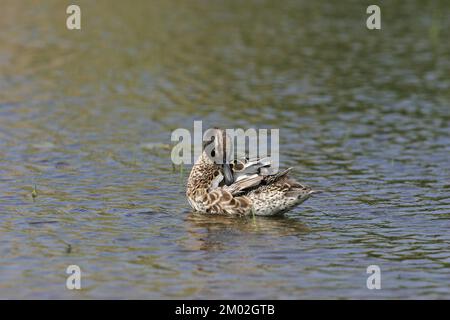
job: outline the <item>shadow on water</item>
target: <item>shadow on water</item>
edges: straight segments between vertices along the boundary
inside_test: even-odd
[[[262,235],[276,237],[297,236],[306,234],[312,231],[303,223],[293,218],[285,216],[275,217],[265,217],[257,216],[236,218],[232,216],[216,215],[207,215],[191,212],[186,217],[187,229],[189,234],[198,241],[198,249],[203,250],[215,250],[222,249],[228,246],[226,242],[231,237],[248,237],[252,235]]]

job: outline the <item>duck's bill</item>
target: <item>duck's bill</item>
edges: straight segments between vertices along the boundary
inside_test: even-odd
[[[232,172],[230,165],[227,163],[225,163],[224,165],[223,163],[224,181],[227,186],[230,186],[234,181],[233,173]]]

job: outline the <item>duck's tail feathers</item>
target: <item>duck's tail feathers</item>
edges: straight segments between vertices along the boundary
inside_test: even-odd
[[[291,167],[271,175],[267,175],[264,180],[264,183],[267,184],[271,184],[279,181],[283,179],[289,179],[287,175],[293,168]]]

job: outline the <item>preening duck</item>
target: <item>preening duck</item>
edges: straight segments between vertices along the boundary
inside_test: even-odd
[[[290,177],[291,167],[281,172],[274,172],[269,158],[259,159],[229,159],[226,147],[231,145],[231,139],[223,129],[214,129],[213,133],[203,146],[203,152],[194,164],[188,179],[186,196],[193,209],[201,213],[239,215],[255,215],[270,216],[282,214],[305,201],[313,194],[318,192]]]

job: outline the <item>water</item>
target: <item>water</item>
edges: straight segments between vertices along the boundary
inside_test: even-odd
[[[367,4],[356,1],[226,1],[132,1],[78,1],[82,11],[82,31],[68,31],[65,27],[65,5],[57,1],[2,1],[0,31],[0,298],[251,298],[323,299],[388,298],[450,298],[450,199],[450,129],[450,44],[445,34],[449,27],[449,7],[444,1],[427,4],[417,1],[380,3],[382,11],[382,31],[368,31],[365,26]],[[304,183],[324,191],[282,218],[248,218],[208,217],[192,213],[184,196],[185,183],[190,167],[174,168],[170,161],[170,132],[178,127],[192,129],[194,120],[204,120],[204,128],[215,125],[227,128],[280,128],[282,167],[295,166],[294,176]],[[82,291],[71,291],[65,288],[67,265],[78,264],[82,271]],[[366,289],[366,267],[378,264],[382,273],[382,290]]]

